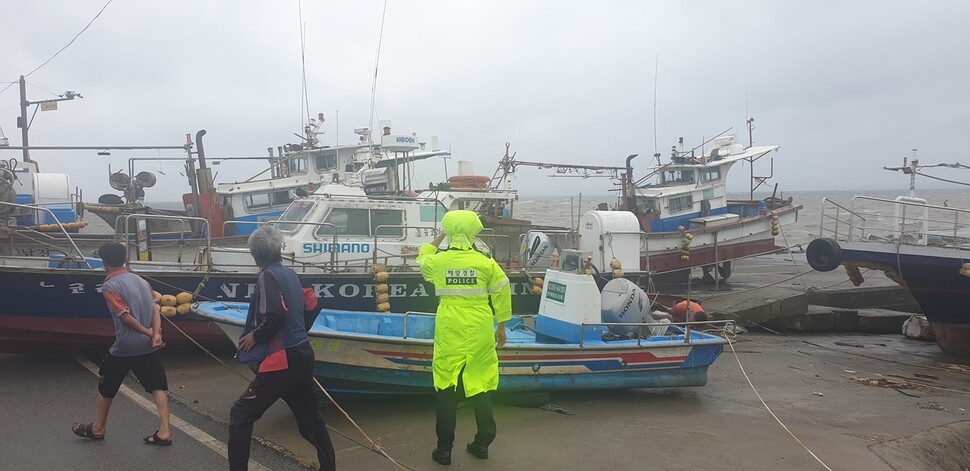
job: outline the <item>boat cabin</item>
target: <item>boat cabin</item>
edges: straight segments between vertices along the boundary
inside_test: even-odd
[[[673,232],[679,228],[702,227],[729,222],[745,215],[732,213],[735,208],[729,208],[726,186],[727,175],[731,167],[739,161],[755,159],[776,149],[780,146],[765,146],[744,148],[735,142],[734,134],[715,139],[713,150],[696,158],[693,153],[673,150],[670,162],[653,170],[657,182],[636,187],[634,197],[625,202],[640,218],[644,232]]]
[[[453,191],[427,190],[407,196],[380,194],[368,194],[364,187],[340,183],[328,183],[318,187],[312,195],[294,200],[281,214],[275,224],[286,236],[284,251],[287,257],[303,267],[330,267],[352,272],[365,272],[374,262],[401,269],[412,266],[422,243],[431,241],[440,229],[440,223],[446,211],[460,209],[474,210],[508,204],[516,198],[516,192],[512,190]],[[241,249],[213,248],[212,253],[214,263],[225,266],[248,265],[248,251]],[[493,235],[486,228],[475,245],[482,251],[491,252]]]

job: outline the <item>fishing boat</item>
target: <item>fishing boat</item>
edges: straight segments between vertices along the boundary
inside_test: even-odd
[[[424,281],[414,262],[421,243],[429,241],[440,231],[440,221],[447,209],[440,199],[419,196],[396,197],[339,193],[358,191],[332,184],[319,188],[311,197],[296,201],[277,224],[285,233],[284,263],[299,272],[306,288],[312,288],[328,309],[365,312],[377,308],[375,265],[384,265],[390,311],[401,313],[412,311],[433,311],[438,303],[431,285]],[[0,351],[17,351],[25,348],[42,349],[68,349],[105,341],[88,338],[88,332],[111,332],[111,323],[104,300],[99,291],[104,275],[96,258],[86,256],[72,243],[65,252],[49,253],[46,257],[0,256],[0,283],[17,296],[9,302],[0,304]],[[160,293],[173,295],[183,291],[196,293],[197,299],[225,302],[247,302],[255,289],[257,271],[246,248],[216,247],[209,243],[202,249],[203,259],[168,262],[129,258],[129,268],[143,277]],[[625,275],[635,281],[642,275],[636,268],[639,234],[632,230],[637,223],[631,214],[619,212],[592,212],[583,216],[590,219],[578,235],[589,244],[588,251],[564,251],[562,265],[593,270],[592,263],[633,267]],[[519,269],[513,261],[489,247],[486,233],[475,244],[492,253],[508,272],[514,314],[535,313],[540,299],[533,289],[533,274]],[[204,330],[211,326],[192,316],[173,318]],[[70,323],[80,320],[100,324],[100,329],[74,329]],[[613,275],[608,268],[596,278],[605,284]],[[597,243],[605,237],[612,242],[608,247]],[[447,198],[460,201],[460,194],[447,194]],[[195,218],[191,221],[206,224],[205,219]],[[213,340],[211,329],[206,338]]]
[[[549,269],[545,272],[540,304],[533,317],[515,317],[506,324],[508,344],[499,351],[499,392],[517,392],[699,386],[706,384],[708,368],[720,354],[726,341],[723,337],[698,330],[702,323],[680,323],[658,322],[650,316],[650,302],[634,283],[619,278],[611,281],[601,292],[593,275]],[[433,313],[415,311],[396,313],[323,309],[308,333],[318,361],[314,372],[328,390],[336,392],[382,394],[428,392],[432,390],[432,359],[435,318]],[[217,324],[233,342],[238,341],[245,323],[248,303],[200,302],[192,307],[196,314]]]
[[[97,203],[81,203],[81,193],[61,196],[62,189],[52,184],[70,181],[66,174],[36,174],[36,162],[26,162],[20,165],[18,173],[32,172],[19,180],[43,179],[33,186],[20,184],[10,198],[0,198],[0,202],[35,204],[34,194],[43,195],[45,200],[51,200],[52,190],[57,190],[59,197],[77,205],[77,214],[62,210],[60,221],[72,229],[84,211],[97,215],[114,228],[114,236],[132,240],[133,257],[169,261],[184,258],[187,250],[194,251],[207,239],[216,239],[222,245],[243,246],[246,238],[259,224],[277,219],[294,199],[310,194],[322,184],[337,183],[360,187],[369,194],[398,194],[412,191],[410,168],[414,162],[437,156],[448,156],[451,152],[438,150],[424,151],[426,144],[413,135],[391,135],[390,121],[384,122],[383,134],[374,142],[369,128],[356,128],[360,143],[324,147],[319,140],[322,115],[307,126],[303,143],[280,146],[276,155],[271,147],[267,157],[206,157],[203,141],[205,129],[196,133],[194,143],[189,134],[183,147],[165,145],[165,149],[179,148],[185,152],[185,173],[191,191],[182,196],[182,210],[157,209],[145,204],[145,191],[155,185],[156,177],[152,172],[136,168],[145,161],[184,159],[167,157],[129,159],[127,173],[119,170],[108,174],[110,186],[122,194],[109,193],[100,196]],[[38,221],[22,217],[7,231],[6,251],[12,254],[40,253],[64,243],[52,221]],[[212,164],[255,159],[268,161],[269,167],[245,181],[216,183],[212,175]],[[104,234],[75,236],[75,243],[91,251],[104,241]],[[185,217],[201,217],[208,223],[188,222]],[[40,229],[51,234],[45,237],[36,236]]]
[[[685,280],[691,267],[701,267],[708,282],[730,277],[733,260],[783,250],[787,244],[778,245],[774,239],[782,234],[782,226],[795,222],[801,206],[777,196],[777,185],[770,198],[754,199],[754,191],[771,176],[755,176],[753,168],[755,161],[779,149],[778,145],[754,146],[751,136],[754,120],[749,120],[749,146],[738,143],[736,134],[724,132],[694,148],[685,149],[683,138],[672,148],[669,161],[662,163],[660,154],[654,155],[658,163],[643,177],[635,179],[632,161],[637,155],[628,156],[625,167],[613,167],[516,161],[509,158],[503,163],[508,173],[514,172],[516,166],[524,165],[555,169],[555,176],[609,176],[614,182],[619,196],[612,209],[635,213],[642,233],[640,269],[670,281]],[[522,243],[522,264],[527,267],[542,268],[552,265],[552,251],[561,251],[564,244],[560,235],[536,231]],[[726,182],[729,170],[740,162],[747,162],[751,171],[749,200],[728,199]]]
[[[970,354],[970,270],[970,208],[931,204],[915,194],[915,178],[923,168],[932,167],[970,168],[960,164],[921,164],[915,157],[900,167],[886,167],[887,170],[902,171],[910,175],[910,191],[908,195],[890,199],[856,195],[847,207],[827,198],[823,199],[819,237],[809,244],[806,253],[809,264],[817,271],[830,271],[843,266],[854,285],[859,286],[865,281],[862,269],[881,271],[889,278],[910,291],[931,325],[938,344],[946,353]]]

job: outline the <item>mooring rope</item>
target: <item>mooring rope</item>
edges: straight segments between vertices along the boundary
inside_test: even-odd
[[[416,471],[416,469],[401,463],[389,455],[380,442],[380,437],[376,441],[370,437],[337,402],[314,376],[314,382],[318,387],[331,402],[370,444],[369,446],[328,425],[328,429],[356,444],[380,455],[387,459],[398,469],[405,471]],[[169,318],[162,316],[170,324],[191,342],[234,374],[238,376],[248,383],[253,381],[231,367],[194,339]],[[146,275],[139,275],[155,283],[176,289],[181,290],[179,287]],[[200,295],[196,295],[200,298],[227,306],[225,302]],[[198,292],[201,288],[201,284],[196,290]]]
[[[785,431],[806,451],[823,467],[828,471],[832,471],[830,467],[826,464],[810,449],[784,424],[771,409],[762,397],[745,370],[731,340],[732,335],[723,335],[732,351],[743,376],[761,403],[768,412]]]

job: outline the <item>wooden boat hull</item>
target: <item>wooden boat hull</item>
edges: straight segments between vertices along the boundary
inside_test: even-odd
[[[644,245],[641,249],[641,270],[656,273],[667,273],[699,266],[719,265],[725,262],[752,256],[776,252],[784,248],[775,243],[775,237],[772,233],[772,213],[759,215],[755,206],[754,213],[728,223],[706,227],[693,227],[688,230],[692,235],[688,260],[682,260],[682,246],[685,234],[679,232],[647,233]],[[776,209],[779,227],[796,221],[801,206],[789,205]],[[736,203],[732,208],[743,215],[745,210],[740,203]]]
[[[509,344],[499,351],[499,392],[516,392],[702,386],[707,383],[707,369],[723,350],[724,338],[693,331],[690,343],[684,343],[683,335],[643,342],[639,345],[633,340],[612,342],[594,341],[584,345],[523,343],[521,337],[530,335],[521,327],[523,318],[517,317],[508,323]],[[374,313],[345,313],[324,310],[310,332],[310,341],[317,359],[314,374],[332,392],[380,394],[432,393],[433,316],[412,316],[408,337],[403,336],[401,315]],[[201,303],[194,306],[194,312],[213,321],[233,340],[239,339],[248,305],[236,303]],[[386,335],[369,335],[331,330],[325,326],[342,324],[337,318],[344,313],[364,317],[376,332],[386,331]]]
[[[45,350],[59,350],[110,345],[113,337],[113,325],[100,289],[105,273],[99,269],[72,269],[69,263],[58,269],[59,262],[39,257],[22,257],[12,260],[0,258],[0,284],[9,295],[4,303],[0,303],[0,351],[10,353]],[[164,294],[176,294],[182,291],[194,292],[199,289],[197,299],[244,302],[248,301],[256,286],[256,273],[228,273],[192,271],[157,271],[137,270],[155,289]],[[326,307],[334,309],[367,311],[376,307],[373,274],[318,273],[300,274],[305,286],[314,289]],[[423,280],[419,272],[392,273],[388,282],[391,308],[396,312],[416,311],[433,312],[438,304],[433,287]],[[516,313],[536,312],[539,297],[531,293],[532,279],[523,274],[512,274],[513,308]],[[189,322],[191,335],[213,347],[229,347],[222,332],[205,322],[200,322],[178,316],[175,322]],[[166,329],[166,337],[175,340],[175,329]],[[168,347],[180,347],[179,342],[173,342]],[[8,261],[18,266],[3,266]]]

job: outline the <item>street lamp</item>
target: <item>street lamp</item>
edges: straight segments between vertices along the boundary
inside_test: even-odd
[[[27,108],[31,105],[40,105],[40,109],[44,111],[57,110],[57,102],[61,101],[72,100],[76,97],[83,98],[83,96],[74,91],[66,91],[59,98],[53,99],[34,101],[28,101],[26,97],[26,84],[24,76],[20,76],[19,83],[20,87],[21,107],[21,114],[18,118],[17,125],[21,129],[22,135],[23,157],[24,162],[30,162],[28,136],[28,130],[31,121],[27,121]],[[35,108],[34,114],[37,113]]]

